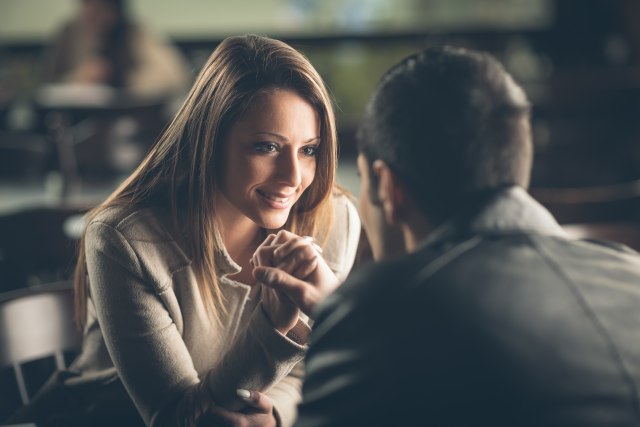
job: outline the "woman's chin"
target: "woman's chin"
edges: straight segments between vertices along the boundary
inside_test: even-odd
[[[284,215],[280,218],[264,218],[261,222],[260,226],[265,229],[274,230],[282,228],[286,223],[288,218],[288,212],[287,215]]]

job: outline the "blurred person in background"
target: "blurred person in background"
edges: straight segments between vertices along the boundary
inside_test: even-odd
[[[80,249],[75,278],[77,316],[84,328],[83,350],[68,371],[58,371],[30,403],[10,421],[34,421],[39,425],[117,425],[190,426],[194,425],[291,426],[300,397],[302,366],[310,332],[309,320],[285,295],[262,286],[252,275],[252,259],[261,242],[279,243],[271,231],[283,229],[301,236],[293,253],[322,253],[335,276],[345,278],[354,261],[360,230],[359,215],[345,193],[334,185],[337,151],[335,120],[331,100],[320,76],[303,55],[282,42],[253,35],[227,38],[217,47],[201,71],[180,110],[136,171],[103,204],[91,211]]]
[[[69,22],[65,24],[56,36],[52,46],[46,72],[46,81],[53,83],[72,83],[105,85],[130,91],[137,94],[153,96],[182,95],[187,88],[191,78],[188,63],[179,50],[139,23],[133,22],[128,15],[126,0],[81,0],[77,15]]]
[[[182,100],[192,79],[188,61],[178,48],[142,23],[136,22],[130,18],[126,0],[80,0],[77,14],[61,28],[48,52],[45,74],[45,84],[39,92],[39,100],[47,99],[43,111],[62,109],[68,115],[64,118],[71,125],[83,122],[87,125],[80,131],[74,147],[77,165],[81,177],[91,181],[108,182],[131,172],[144,156]]]
[[[533,156],[530,126],[530,106],[525,94],[495,58],[482,52],[446,47],[432,47],[404,59],[383,76],[368,105],[360,131],[358,166],[361,177],[360,210],[363,225],[379,261],[353,272],[345,283],[323,301],[336,283],[319,257],[312,258],[317,268],[304,279],[265,263],[253,270],[258,281],[286,294],[316,320],[307,357],[302,401],[296,426],[591,426],[640,426],[640,340],[640,254],[623,245],[604,241],[577,240],[567,235],[551,214],[527,193]],[[389,226],[400,227],[407,255],[386,253],[384,242]],[[286,241],[261,248],[264,257],[273,256],[272,265],[281,265]]]

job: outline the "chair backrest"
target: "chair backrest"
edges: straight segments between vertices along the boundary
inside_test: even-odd
[[[54,357],[58,369],[65,368],[64,352],[79,349],[80,337],[73,319],[73,290],[70,282],[62,282],[43,286],[37,289],[22,289],[0,294],[0,368],[13,367],[22,402],[26,404],[29,400],[21,368],[22,364],[47,357]]]
[[[48,283],[61,280],[67,280],[72,276],[77,250],[78,240],[76,235],[68,235],[65,225],[68,220],[87,211],[89,207],[81,206],[41,206],[31,207],[0,215],[0,292],[9,291],[30,286],[36,283]]]
[[[640,222],[640,180],[636,180],[617,184],[588,187],[560,188],[530,188],[531,195],[547,208],[561,224],[578,223],[627,221],[634,222]]]
[[[43,179],[46,169],[48,161],[53,151],[50,141],[47,140],[46,136],[35,133],[0,131],[0,179],[18,181],[28,181],[36,179]]]
[[[562,225],[568,234],[576,238],[605,240],[624,244],[637,251],[640,251],[640,223],[620,222],[611,222],[607,223],[593,223],[571,224]]]
[[[587,187],[559,188],[531,188],[530,193],[553,214],[566,231],[573,237],[604,240],[625,244],[634,249],[640,251],[640,179],[617,184]]]

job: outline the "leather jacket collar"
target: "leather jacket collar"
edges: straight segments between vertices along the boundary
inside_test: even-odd
[[[465,238],[475,235],[488,235],[522,233],[542,234],[566,237],[567,235],[548,210],[531,197],[526,190],[518,186],[511,186],[500,190],[488,197],[481,203],[468,211],[460,214],[442,224],[427,236],[421,246],[433,246],[447,241]]]

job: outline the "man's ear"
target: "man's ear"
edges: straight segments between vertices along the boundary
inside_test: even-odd
[[[402,220],[406,202],[406,195],[405,190],[396,174],[392,171],[384,161],[380,160],[375,160],[372,166],[374,171],[378,178],[378,198],[382,206],[387,223],[393,225]]]

